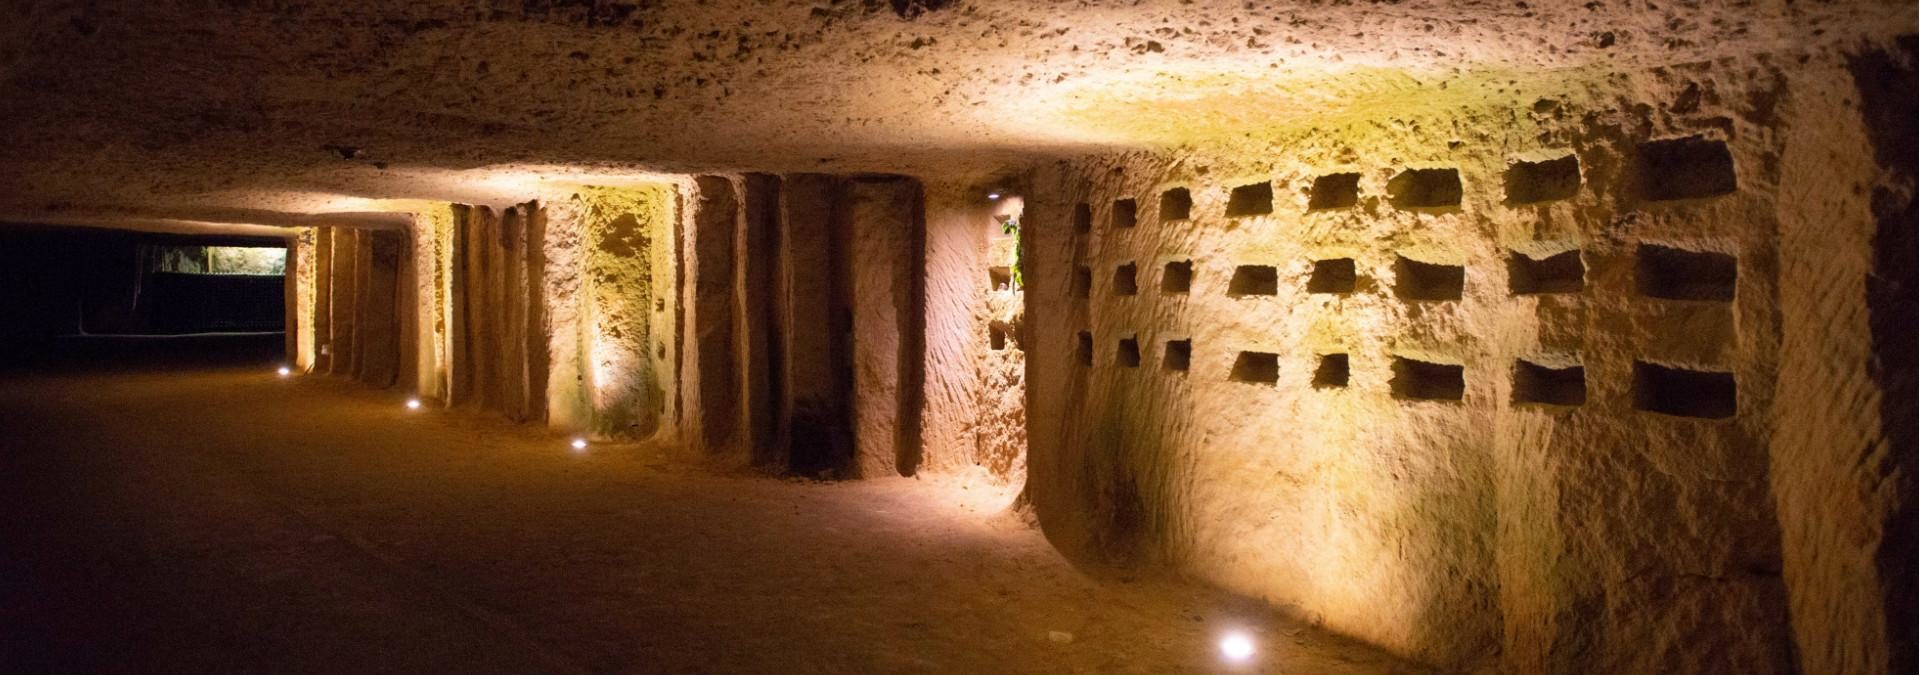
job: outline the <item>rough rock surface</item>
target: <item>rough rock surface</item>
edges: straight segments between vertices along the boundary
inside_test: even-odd
[[[397,378],[420,392],[604,437],[648,436],[843,476],[963,474],[1027,505],[1051,542],[1087,565],[1171,571],[1262,599],[1313,622],[1429,664],[1520,672],[1911,672],[1913,657],[1914,4],[1881,0],[1841,2],[1047,2],[340,2],[162,0],[142,3],[39,1],[0,7],[0,220],[203,231],[296,226],[296,360],[314,370],[390,381],[387,344],[402,335]],[[1024,286],[1000,290],[996,272],[1019,256]],[[1008,214],[1023,223],[1017,246],[994,228]],[[382,242],[403,228],[411,235],[399,262]]]
[[[1860,401],[1852,387],[1870,387],[1864,324],[1853,324],[1851,359],[1805,345],[1783,351],[1783,298],[1809,293],[1854,319],[1793,317],[1793,327],[1864,321],[1871,216],[1858,198],[1839,209],[1829,195],[1861,194],[1892,168],[1868,161],[1856,99],[1831,89],[1849,77],[1838,55],[1799,59],[1791,71],[1736,63],[1700,64],[1598,78],[1554,98],[1463,108],[1443,115],[1397,114],[1167,152],[1129,153],[1042,170],[1034,178],[1027,222],[1038,231],[1027,315],[1047,315],[1030,358],[1055,364],[1034,372],[1032,495],[1051,537],[1094,559],[1162,563],[1294,609],[1329,627],[1427,662],[1462,665],[1496,660],[1508,672],[1850,671],[1868,660],[1883,669],[1891,655],[1824,631],[1837,607],[1870,608],[1882,582],[1864,568],[1883,546],[1872,533],[1846,545],[1807,533],[1782,542],[1782,526],[1804,527],[1806,490],[1856,490],[1888,480],[1912,486],[1910,472],[1848,480],[1802,463],[1857,461],[1795,437],[1819,429],[1849,429],[1869,437],[1840,447],[1883,444],[1873,419],[1805,418],[1874,412],[1853,402],[1825,413],[1808,399]],[[1172,340],[1191,340],[1190,371],[1127,367],[1127,339],[1152,359]],[[1166,262],[1192,261],[1191,291],[1156,292]],[[1539,200],[1555,160],[1575,160],[1574,189]],[[1821,222],[1829,241],[1821,247],[1782,246],[1799,222]],[[1237,187],[1268,185],[1272,203],[1234,216]],[[1775,391],[1785,353],[1822,371]],[[1796,664],[1792,632],[1821,633],[1822,652]],[[1357,198],[1321,200],[1341,173],[1357,174]],[[1351,261],[1352,276],[1327,289],[1321,261]],[[1070,215],[1079,203],[1091,206],[1093,231],[1077,234]],[[1787,598],[1821,608],[1789,629]],[[1343,355],[1338,381],[1322,381],[1327,354]],[[1092,271],[1085,295],[1066,276],[1082,265]],[[1578,263],[1555,269],[1538,262],[1571,251]],[[1882,628],[1859,616],[1839,621],[1877,636]],[[1866,576],[1837,588],[1836,564]],[[1137,218],[1113,216],[1127,198],[1138,204]]]
[[[1912,27],[1913,5],[1889,0],[1823,3],[1635,2],[1620,0],[1580,3],[1417,0],[1391,3],[1061,3],[1044,0],[942,3],[932,11],[900,13],[881,2],[792,0],[649,3],[296,2],[164,0],[138,3],[10,2],[0,27],[0,216],[10,219],[156,219],[297,224],[305,214],[366,211],[362,198],[405,196],[501,205],[529,199],[522,173],[487,166],[546,167],[547,175],[738,169],[989,173],[1037,157],[1059,157],[1118,144],[1155,144],[1331,115],[1367,115],[1411,104],[1437,109],[1559,81],[1565,72],[1615,71],[1726,59],[1787,47],[1823,47]]]

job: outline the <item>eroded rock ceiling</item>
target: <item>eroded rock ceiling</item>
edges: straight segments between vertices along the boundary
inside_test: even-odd
[[[927,175],[986,175],[1042,159],[1119,148],[1176,145],[1401,108],[1527,97],[1600,73],[1830,46],[1911,31],[1915,7],[1903,2],[1647,2],[1643,0],[1166,2],[891,0],[838,1],[372,0],[15,0],[0,20],[0,219],[37,222],[198,221],[288,225],[347,214],[378,221],[379,199],[415,198],[489,202],[522,199],[545,183],[699,170],[899,171]]]

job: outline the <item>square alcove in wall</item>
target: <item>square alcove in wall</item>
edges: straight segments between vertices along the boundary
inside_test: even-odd
[[[1085,265],[1076,265],[1070,284],[1072,296],[1077,299],[1086,299],[1090,297],[1092,281],[1092,271],[1090,267]]]
[[[1694,251],[1643,243],[1636,250],[1635,284],[1639,293],[1647,297],[1672,300],[1730,302],[1734,300],[1737,286],[1738,266],[1735,256],[1716,252]]]
[[[1277,268],[1269,265],[1241,265],[1236,267],[1233,276],[1229,279],[1228,295],[1233,297],[1254,296],[1269,296],[1277,294]]]
[[[1110,225],[1115,228],[1131,228],[1137,225],[1137,202],[1132,199],[1121,199],[1113,202],[1110,217]]]
[[[1075,204],[1072,214],[1073,231],[1077,234],[1085,234],[1091,231],[1093,216],[1091,206],[1085,202]]]
[[[1640,145],[1635,160],[1638,190],[1643,199],[1654,201],[1709,198],[1734,193],[1737,189],[1737,180],[1732,155],[1723,141],[1697,136],[1645,142]]]
[[[1191,357],[1191,339],[1169,340],[1165,343],[1163,359],[1163,369],[1168,371],[1185,372],[1190,369]]]
[[[1515,295],[1560,294],[1581,292],[1584,288],[1585,265],[1580,250],[1574,249],[1540,258],[1535,258],[1516,251],[1510,252],[1508,262],[1510,292]]]
[[[1231,190],[1225,215],[1231,217],[1245,217],[1269,214],[1273,211],[1273,192],[1271,182],[1262,182],[1235,187]]]
[[[1004,290],[1011,289],[1012,285],[1012,275],[1010,267],[1004,266],[994,266],[989,268],[989,290]]]
[[[989,325],[989,348],[994,351],[1003,351],[1007,349],[1011,341],[1011,325],[1001,321],[991,321]]]
[[[1142,359],[1137,338],[1130,337],[1120,339],[1116,346],[1115,365],[1124,368],[1138,368]]]
[[[1185,294],[1190,292],[1193,274],[1193,266],[1191,261],[1174,261],[1166,263],[1161,280],[1161,292],[1168,294]]]
[[[1432,362],[1403,357],[1395,357],[1392,366],[1391,391],[1395,398],[1407,400],[1458,401],[1464,398],[1464,369],[1462,365]]]
[[[1457,170],[1449,168],[1434,168],[1430,169],[1410,169],[1403,171],[1388,182],[1389,201],[1397,208],[1406,209],[1431,209],[1459,207],[1463,196],[1463,190]]]
[[[1082,366],[1091,366],[1093,362],[1093,337],[1089,331],[1079,331],[1076,336],[1075,349],[1075,362]]]
[[[1308,280],[1307,289],[1310,294],[1346,294],[1355,291],[1357,276],[1354,260],[1350,258],[1337,258],[1313,261],[1313,267]]]
[[[1636,361],[1633,365],[1633,391],[1635,407],[1639,410],[1677,417],[1720,419],[1733,417],[1738,410],[1736,379],[1731,372],[1700,370]]]
[[[1190,191],[1185,187],[1167,189],[1161,194],[1159,202],[1159,222],[1165,222],[1182,221],[1190,218],[1192,206],[1192,199]]]
[[[1425,262],[1398,255],[1394,266],[1396,295],[1404,300],[1423,302],[1459,301],[1463,296],[1465,272],[1465,266]]]
[[[1309,210],[1324,210],[1348,208],[1356,205],[1358,200],[1358,191],[1359,173],[1337,173],[1316,177],[1309,191]]]
[[[1278,355],[1273,353],[1246,351],[1238,353],[1229,375],[1230,381],[1260,384],[1273,384],[1278,382]]]
[[[1117,296],[1133,296],[1138,294],[1137,274],[1137,266],[1133,263],[1126,263],[1116,267],[1113,279],[1113,294]]]
[[[1570,154],[1563,157],[1536,162],[1516,161],[1510,165],[1505,175],[1506,202],[1511,205],[1525,205],[1569,199],[1577,195],[1581,182],[1579,159]]]
[[[1349,365],[1349,356],[1345,353],[1328,353],[1319,355],[1312,381],[1312,386],[1319,389],[1346,388],[1349,383],[1350,376]]]
[[[1513,404],[1531,404],[1561,406],[1581,406],[1586,402],[1586,384],[1584,367],[1578,365],[1559,367],[1541,365],[1525,360],[1515,360],[1513,371],[1512,396]]]

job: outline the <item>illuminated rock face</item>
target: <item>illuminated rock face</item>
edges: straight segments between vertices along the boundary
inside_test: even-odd
[[[1894,636],[1867,618],[1878,602],[1831,584],[1911,555],[1910,534],[1883,529],[1910,514],[1911,452],[1895,460],[1911,411],[1888,416],[1860,403],[1895,394],[1877,384],[1868,322],[1876,302],[1871,240],[1898,242],[1881,225],[1867,200],[1834,198],[1905,180],[1911,170],[1873,160],[1873,142],[1893,132],[1865,125],[1856,101],[1885,82],[1853,81],[1861,66],[1830,58],[1794,75],[1753,80],[1707,66],[1629,81],[1640,102],[1598,85],[1558,99],[1307,129],[1233,146],[1092,158],[1035,172],[1028,216],[1034,234],[1028,300],[1031,332],[1031,494],[1043,527],[1069,550],[1104,561],[1163,564],[1297,610],[1330,628],[1432,664],[1496,661],[1509,672],[1884,671]],[[1873,525],[1844,536],[1822,525],[1834,518]],[[1247,186],[1271,185],[1272,205],[1254,204]],[[1839,637],[1837,625],[1859,626],[1870,638]],[[1182,291],[1153,293],[1171,273]],[[1073,226],[1089,210],[1094,228]]]
[[[842,3],[717,1],[698,3],[531,3],[482,11],[437,3],[227,3],[211,41],[203,12],[163,2],[28,7],[0,33],[0,100],[32,102],[0,120],[0,218],[295,225],[289,349],[297,364],[579,436],[681,443],[722,459],[811,477],[948,477],[1002,492],[1078,561],[1171,571],[1245,593],[1416,661],[1514,672],[1910,672],[1913,668],[1913,19],[1911,3],[1263,3]]]

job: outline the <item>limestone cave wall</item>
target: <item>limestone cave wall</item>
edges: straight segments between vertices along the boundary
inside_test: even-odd
[[[1712,62],[1595,78],[1554,95],[1492,102],[1441,115],[1368,115],[1173,151],[1122,153],[1038,168],[1026,186],[1029,492],[1047,534],[1071,554],[1107,564],[1165,566],[1272,602],[1333,629],[1431,664],[1495,663],[1509,672],[1849,672],[1856,659],[1890,659],[1872,615],[1836,616],[1897,582],[1867,570],[1878,551],[1876,527],[1845,543],[1816,524],[1897,512],[1883,490],[1912,472],[1880,459],[1863,476],[1833,469],[1880,457],[1889,440],[1872,406],[1823,403],[1874,398],[1865,286],[1874,278],[1875,220],[1865,196],[1897,166],[1867,161],[1869,130],[1847,59],[1833,55],[1783,55],[1794,67]],[[1813,439],[1842,428],[1854,437]]]
[[[1026,366],[1024,335],[1025,292],[1018,258],[1019,230],[1024,203],[1009,187],[960,183],[934,183],[927,187],[926,299],[925,318],[924,452],[928,469],[990,487],[1023,488],[1026,476]]]
[[[411,296],[403,283],[401,266],[411,248],[404,232],[323,225],[305,230],[296,235],[285,276],[298,300],[290,306],[289,331],[297,331],[288,360],[307,371],[349,376],[381,388],[413,376],[403,370],[410,362],[403,352],[411,343],[403,338],[410,324],[405,305]]]

